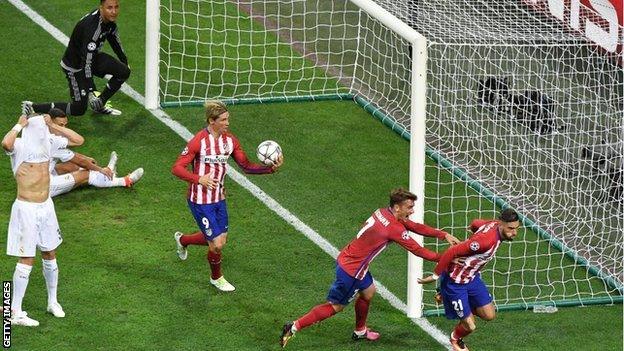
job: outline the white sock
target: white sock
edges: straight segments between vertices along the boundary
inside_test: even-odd
[[[93,186],[102,188],[113,187],[117,187],[126,186],[125,178],[119,178],[115,177],[111,180],[103,174],[99,172],[95,171],[89,171],[89,177],[88,184]]]
[[[32,270],[32,266],[27,265],[19,263],[17,263],[13,277],[13,293],[11,307],[14,313],[18,313],[22,311],[22,301],[25,295],[26,289],[28,285],[29,280],[29,276]]]
[[[57,296],[58,274],[58,267],[56,259],[51,260],[42,260],[43,266],[43,274],[45,279],[48,295],[48,304],[57,303]]]
[[[117,156],[115,152],[113,152],[112,154],[111,152],[111,157],[107,166],[107,168],[111,169],[114,172],[112,173],[116,173],[116,168],[115,170],[117,160]]]

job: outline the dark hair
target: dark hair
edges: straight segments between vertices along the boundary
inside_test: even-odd
[[[399,204],[406,200],[409,200],[416,201],[417,197],[416,195],[404,189],[400,188],[391,191],[390,196],[390,207],[394,206],[395,204]]]
[[[67,117],[64,111],[58,108],[51,108],[48,113],[50,116],[52,118]]]
[[[510,223],[511,222],[519,221],[519,217],[518,213],[514,210],[510,208],[508,208],[501,211],[499,218],[502,222]]]

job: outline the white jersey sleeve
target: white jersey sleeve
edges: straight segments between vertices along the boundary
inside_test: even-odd
[[[10,156],[11,163],[12,169],[14,176],[17,171],[18,166],[23,162],[24,162],[24,155],[20,151],[22,148],[22,139],[20,138],[16,138],[16,139],[13,146],[13,150],[9,151],[5,150],[5,153]]]
[[[60,136],[54,135],[50,135],[51,151],[50,172],[53,173],[57,162],[66,162],[72,159],[75,155],[73,151],[67,149],[68,143],[68,139]]]

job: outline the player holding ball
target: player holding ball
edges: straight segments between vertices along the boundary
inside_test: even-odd
[[[178,232],[174,234],[178,255],[181,260],[187,260],[187,245],[209,245],[207,258],[211,269],[211,284],[221,291],[234,291],[235,287],[226,280],[221,272],[222,250],[226,243],[228,231],[228,215],[225,197],[224,181],[228,166],[227,161],[231,156],[245,174],[262,174],[275,173],[283,163],[283,154],[276,158],[276,162],[270,166],[253,163],[249,161],[238,140],[233,134],[228,131],[229,123],[229,113],[227,107],[222,101],[207,101],[205,107],[206,121],[207,125],[191,139],[179,156],[172,168],[172,173],[179,178],[189,183],[188,194],[188,205],[199,227],[200,231],[187,235]],[[187,169],[188,164],[192,164],[192,171]]]

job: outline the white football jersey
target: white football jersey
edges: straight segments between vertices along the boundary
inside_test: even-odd
[[[75,155],[73,151],[67,149],[68,143],[68,139],[64,137],[50,134],[50,142],[51,146],[50,159],[50,166],[49,170],[52,175],[56,175],[55,167],[58,162],[66,162],[72,159]]]

